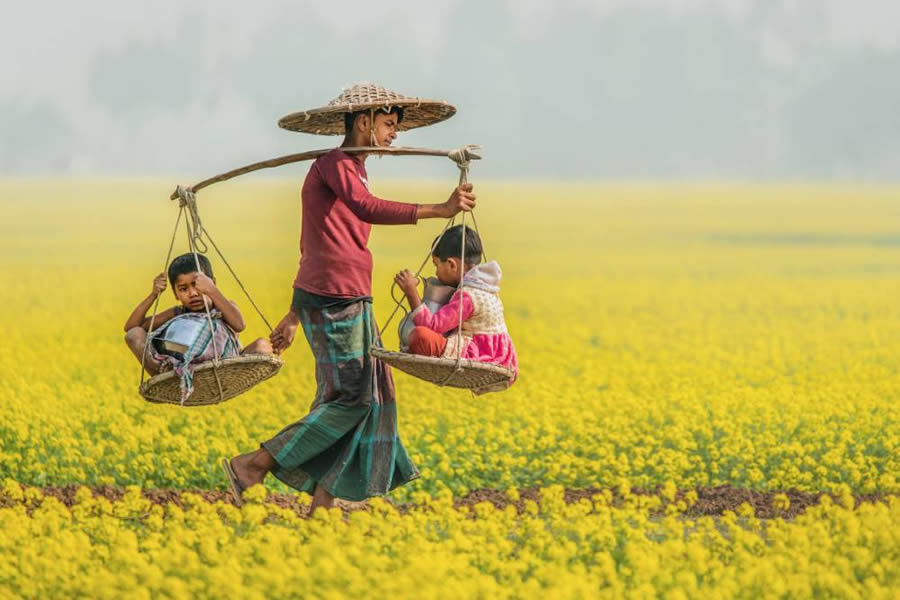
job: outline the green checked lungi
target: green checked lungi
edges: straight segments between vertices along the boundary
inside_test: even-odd
[[[292,308],[298,315],[316,361],[317,392],[309,414],[299,421],[286,427],[273,438],[261,445],[276,459],[277,467],[271,472],[280,480],[297,490],[313,493],[316,483],[336,497],[356,501],[383,494],[418,477],[418,472],[398,436],[395,392],[390,367],[368,355],[378,337],[370,297],[347,301],[318,296],[295,290],[295,300]]]

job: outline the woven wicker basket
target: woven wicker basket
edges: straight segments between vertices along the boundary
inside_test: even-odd
[[[510,384],[515,376],[511,370],[495,364],[479,362],[464,359],[460,361],[459,370],[455,359],[430,357],[390,351],[380,348],[374,348],[369,352],[372,356],[412,376],[440,385],[471,390],[479,390],[505,383]]]
[[[281,128],[293,131],[323,135],[341,135],[345,134],[344,119],[345,113],[363,110],[396,107],[403,108],[403,118],[396,130],[403,131],[433,124],[449,118],[455,114],[457,108],[443,100],[433,100],[406,96],[386,89],[375,84],[355,84],[323,107],[315,108],[290,114],[281,118],[278,123]]]
[[[184,406],[199,406],[216,404],[241,394],[263,381],[275,375],[283,365],[283,360],[273,355],[253,354],[224,359],[219,362],[216,368],[222,390],[220,395],[213,363],[209,362],[199,365],[194,372],[194,391],[184,402]],[[149,402],[181,405],[181,395],[179,379],[172,370],[153,377],[140,386],[139,393]]]

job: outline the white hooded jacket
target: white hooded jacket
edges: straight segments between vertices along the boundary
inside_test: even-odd
[[[491,293],[495,294],[499,293],[502,274],[499,264],[495,261],[490,261],[485,263],[474,266],[464,275],[462,287],[479,289]]]

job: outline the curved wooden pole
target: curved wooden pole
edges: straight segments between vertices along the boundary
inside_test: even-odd
[[[215,183],[228,180],[241,175],[258,170],[314,159],[330,152],[335,148],[308,151],[274,158],[240,167],[204,180],[186,189],[196,192]],[[462,151],[467,160],[476,160],[481,158],[480,147],[472,145],[452,151],[410,147],[353,147],[341,148],[345,153],[352,154],[360,153],[390,155],[409,155],[442,156],[457,160],[451,156]],[[173,201],[180,198],[176,190],[170,197]]]

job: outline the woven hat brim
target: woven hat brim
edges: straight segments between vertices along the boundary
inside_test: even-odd
[[[395,100],[389,103],[383,102],[328,106],[289,114],[281,118],[278,123],[279,127],[293,131],[322,135],[345,135],[344,114],[372,108],[403,107],[403,120],[398,124],[397,131],[405,131],[434,124],[445,120],[456,114],[456,108],[447,102],[432,100],[409,99],[407,100]]]

